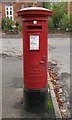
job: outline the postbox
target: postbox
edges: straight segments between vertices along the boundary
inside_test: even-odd
[[[52,15],[52,11],[51,10],[39,7],[28,7],[30,8],[25,8],[18,11],[18,16],[22,17],[22,24],[23,42],[23,56],[24,80],[24,106],[27,111],[34,112],[43,112],[47,110],[48,108],[48,81],[47,77],[48,67],[48,16],[50,16]]]

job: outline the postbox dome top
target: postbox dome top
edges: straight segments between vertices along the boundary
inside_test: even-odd
[[[17,12],[19,16],[25,17],[31,15],[29,16],[36,15],[34,16],[40,15],[38,16],[43,16],[47,17],[52,15],[52,11],[49,9],[44,8],[40,7],[27,7],[29,8],[25,8],[21,9]]]
[[[21,11],[26,10],[43,10],[52,11],[50,10],[45,8],[39,7],[28,7],[26,8],[22,8]]]

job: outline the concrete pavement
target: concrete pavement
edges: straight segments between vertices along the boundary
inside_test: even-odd
[[[62,81],[65,87],[64,89],[67,93],[68,97],[69,96],[70,90],[70,36],[65,36],[63,37],[59,35],[60,36],[54,37],[56,36],[52,37],[50,35],[49,42],[49,62],[57,62],[57,65],[59,69],[59,71],[58,69],[59,75],[63,75],[63,79]],[[2,42],[2,53],[0,49],[0,54],[3,54],[3,56],[8,56],[21,57],[23,53],[22,52],[22,39],[15,39],[17,38],[13,39],[15,38],[11,39],[13,38],[9,39],[11,38],[4,39],[3,37]],[[5,71],[7,71],[7,67],[6,66]],[[7,73],[9,72],[5,73],[5,74],[9,74]],[[12,60],[7,61],[9,62]],[[3,81],[5,82],[8,80]],[[7,62],[6,65],[8,65]],[[9,67],[11,65],[10,63]],[[11,71],[13,69],[12,67]],[[12,73],[13,75],[13,70]],[[68,75],[69,77],[66,76]],[[1,40],[0,42],[1,44]],[[20,90],[22,90],[21,88]],[[18,71],[18,68],[17,69]],[[15,74],[15,71],[14,72]],[[8,79],[9,81],[9,78]]]
[[[22,39],[15,39],[17,38],[13,39],[7,38],[9,39],[2,39],[2,52],[0,49],[0,54],[6,55],[9,56],[16,56],[14,57],[18,56],[22,56],[22,52],[23,54],[22,49],[23,51],[22,46]],[[1,41],[0,40],[0,42],[1,42]]]
[[[64,36],[63,38],[59,37],[60,38],[49,38],[49,46],[53,46],[53,49],[49,50],[49,62],[56,64],[57,64],[57,68],[55,68],[58,75],[59,81],[58,79],[58,83],[62,86],[63,86],[63,90],[62,88],[63,94],[62,94],[64,98],[65,96],[65,103],[64,108],[67,109],[68,113],[68,116],[70,116],[70,82],[71,78],[70,65],[70,37],[66,36],[68,37]]]
[[[37,120],[41,118],[43,119],[44,118],[53,118],[51,119],[55,118],[55,116],[53,108],[50,109],[50,107],[47,112],[43,113],[37,113],[39,114],[31,113],[30,113],[24,110],[23,105],[23,99],[22,101],[23,97],[23,71],[22,58],[8,57],[3,57],[2,60],[2,69],[3,67],[2,71],[3,75],[2,73],[2,117],[5,118],[30,118],[37,119]]]

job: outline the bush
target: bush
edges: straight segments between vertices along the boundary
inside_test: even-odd
[[[70,15],[70,29],[72,32],[72,12]]]
[[[20,32],[21,30],[22,32],[22,24],[19,24],[18,28]]]
[[[52,18],[48,18],[48,26],[50,30],[54,28],[53,19]]]
[[[9,31],[12,27],[14,24],[15,26],[15,22],[8,18],[2,18],[2,30],[5,32]]]
[[[61,29],[66,29],[64,30],[69,29],[70,25],[70,20],[68,16],[68,14],[64,14],[61,20],[61,26],[60,24]]]
[[[53,8],[52,7],[52,4],[49,2],[43,2],[43,7],[49,9]]]
[[[64,13],[62,8],[61,7],[60,2],[59,4],[58,2],[54,4],[53,7],[53,14],[52,19],[53,17],[54,28],[59,28],[59,24],[61,20]]]

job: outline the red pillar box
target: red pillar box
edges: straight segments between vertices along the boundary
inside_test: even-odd
[[[23,56],[24,74],[24,106],[26,110],[34,112],[43,112],[47,110],[48,108],[48,83],[47,79],[48,57],[48,16],[50,16],[52,15],[52,11],[48,9],[36,7],[28,7],[30,8],[25,8],[18,11],[18,16],[21,16],[22,18],[23,27],[22,25],[23,39]]]

